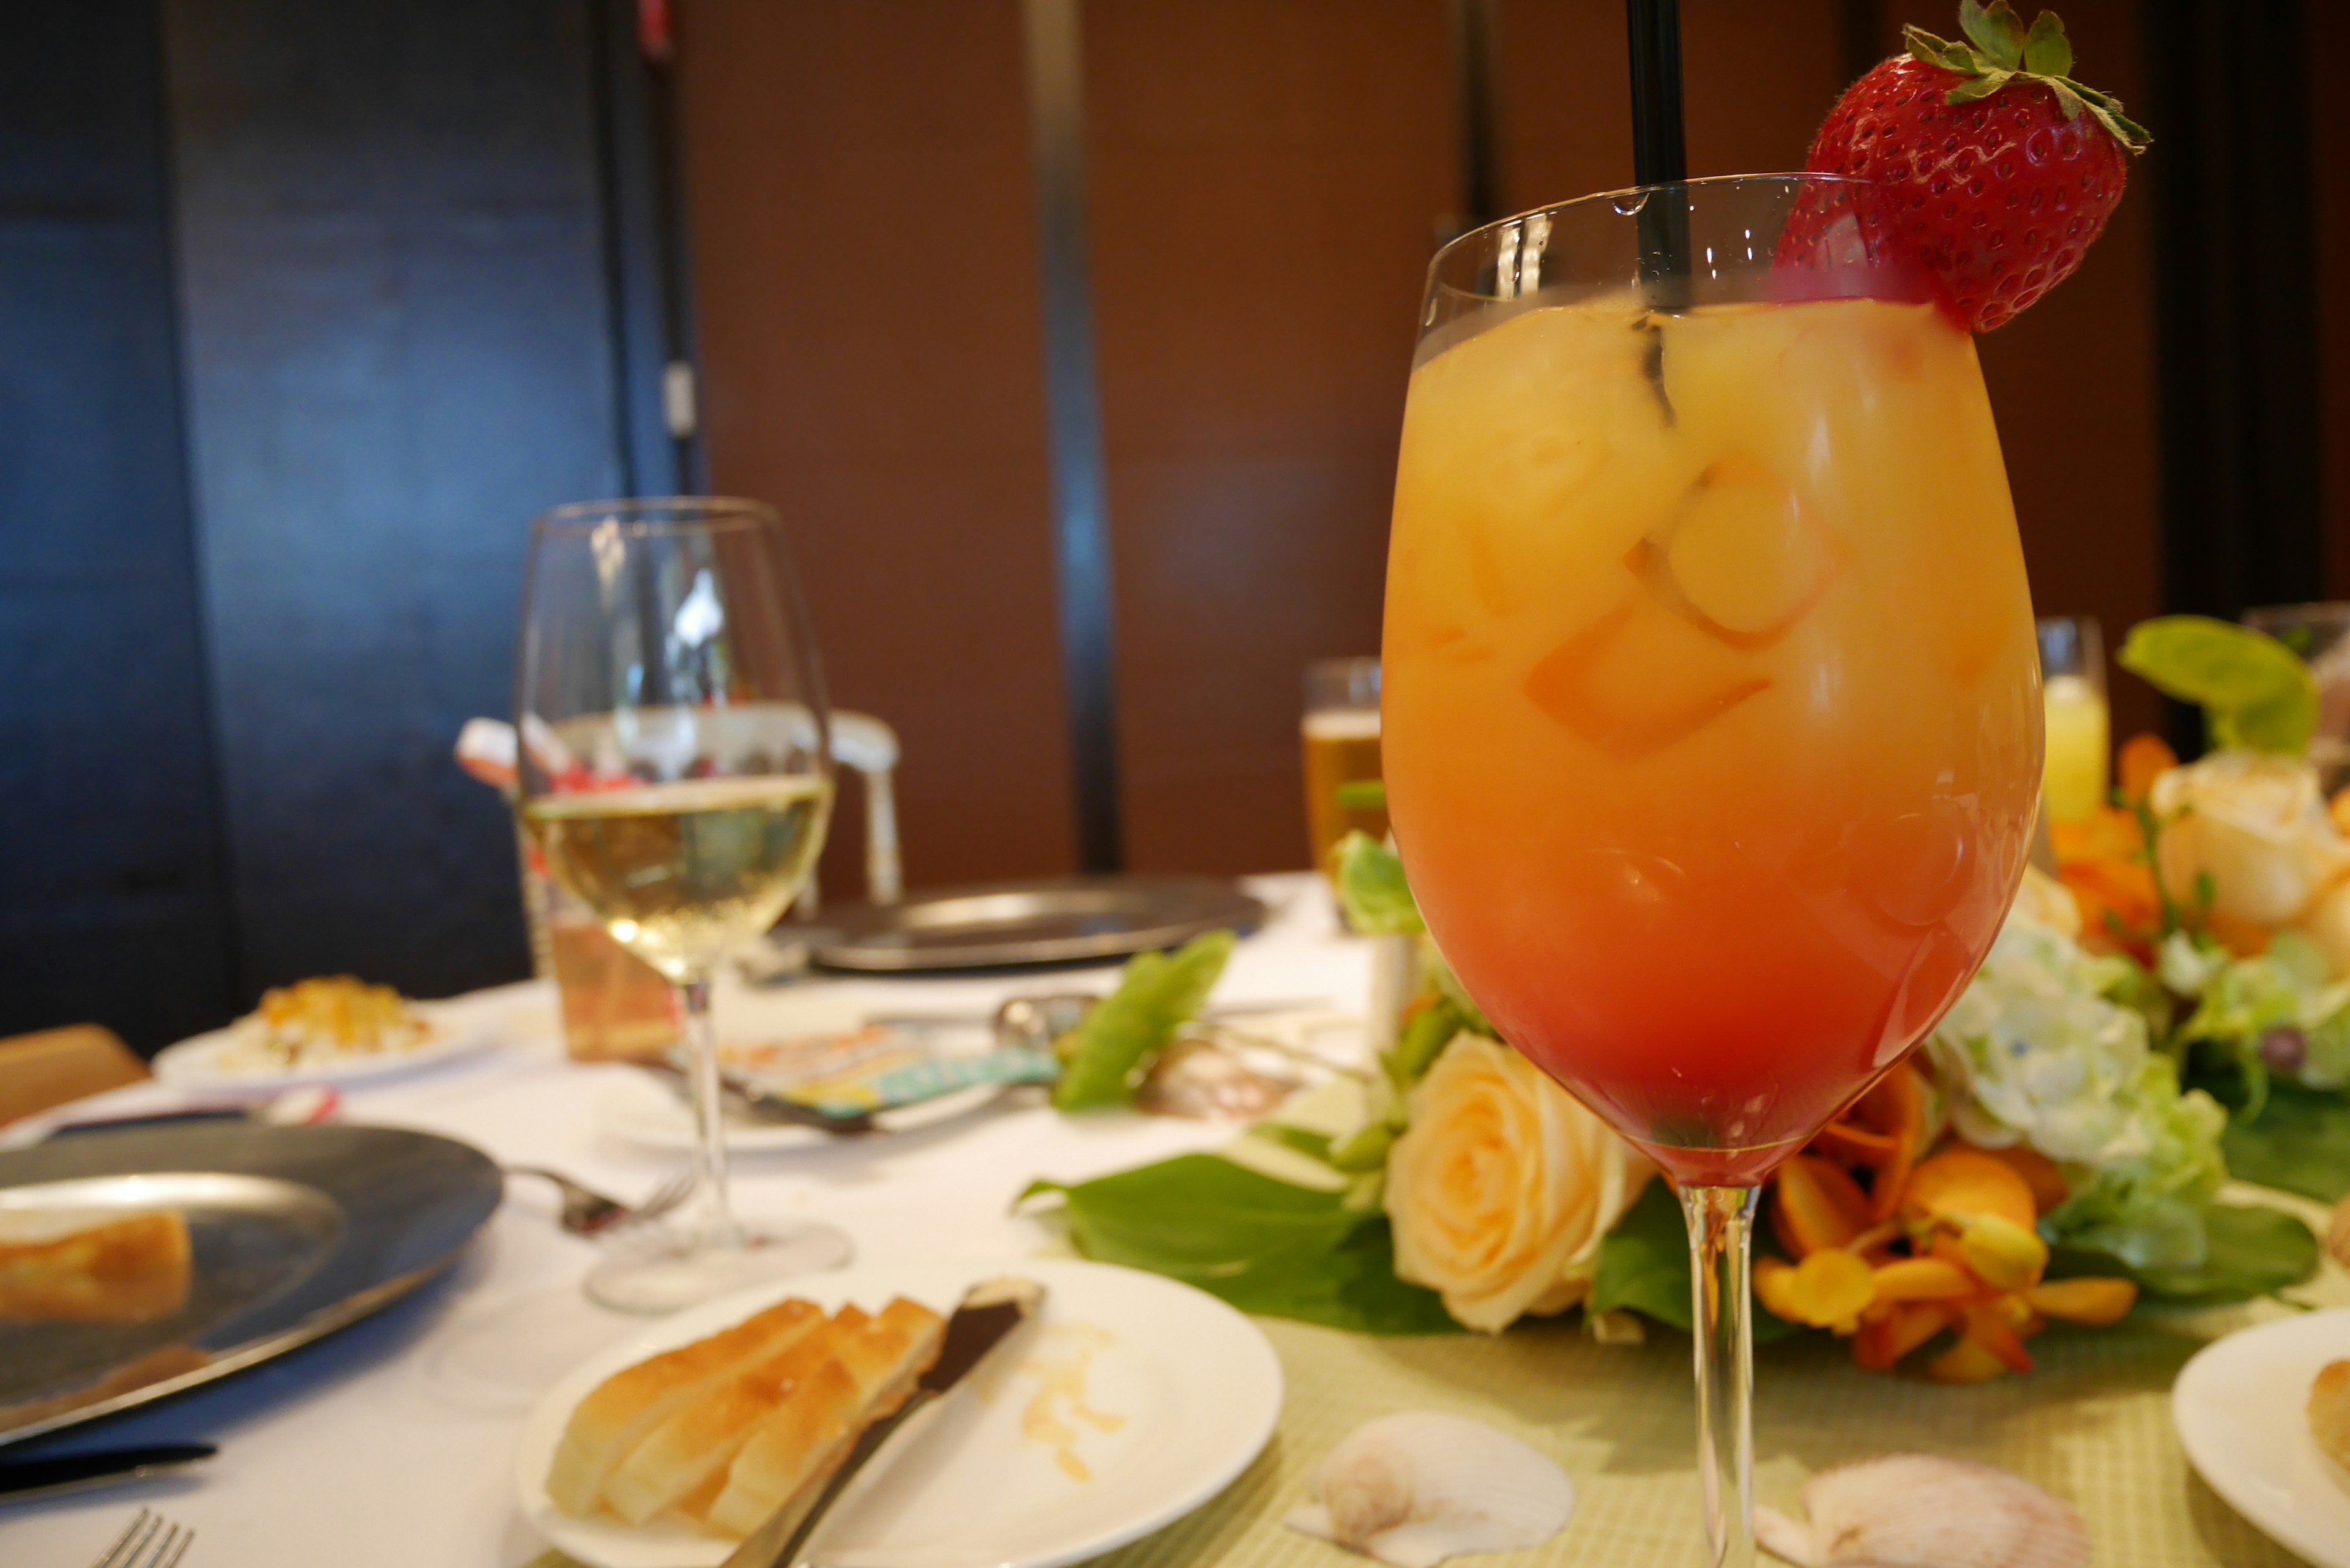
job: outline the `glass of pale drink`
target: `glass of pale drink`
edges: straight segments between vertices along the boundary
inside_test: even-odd
[[[519,816],[561,889],[594,913],[612,940],[676,987],[684,1024],[696,1133],[695,1192],[672,1222],[640,1235],[588,1275],[588,1294],[619,1310],[664,1313],[770,1278],[846,1262],[848,1241],[830,1228],[806,1224],[767,1230],[743,1225],[730,1207],[711,997],[713,969],[725,954],[759,940],[805,887],[824,840],[834,789],[826,699],[815,645],[779,520],[757,503],[705,498],[598,502],[561,507],[538,520],[526,574],[517,680]]]

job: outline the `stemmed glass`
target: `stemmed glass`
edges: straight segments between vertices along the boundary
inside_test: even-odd
[[[2043,723],[2032,611],[2005,472],[1972,344],[1905,269],[1872,254],[1854,213],[1867,188],[1814,176],[1750,176],[1608,193],[1504,220],[1452,242],[1432,263],[1400,446],[1384,632],[1383,759],[1394,833],[1431,933],[1468,991],[1507,1039],[1654,1159],[1679,1189],[1691,1239],[1700,1478],[1713,1562],[1752,1562],[1748,1248],[1760,1184],[1924,1036],[1968,981],[2002,921],[2025,862],[2040,780]]]
[[[524,600],[516,690],[520,815],[554,876],[601,919],[615,940],[671,981],[682,1003],[696,1137],[695,1190],[671,1223],[619,1250],[588,1277],[588,1294],[619,1310],[662,1314],[759,1281],[842,1263],[851,1251],[846,1238],[826,1226],[746,1229],[730,1207],[711,1000],[713,965],[768,930],[805,885],[825,837],[834,787],[821,670],[780,521],[760,504],[715,497],[578,503],[548,512],[535,526]]]

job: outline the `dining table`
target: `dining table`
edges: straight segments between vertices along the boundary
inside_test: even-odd
[[[556,1192],[542,1180],[514,1175],[499,1210],[448,1272],[360,1323],[252,1370],[41,1443],[43,1452],[192,1440],[218,1445],[218,1456],[190,1472],[0,1509],[0,1563],[9,1568],[84,1568],[144,1505],[195,1530],[184,1568],[566,1568],[518,1504],[513,1458],[525,1414],[573,1366],[645,1325],[589,1303],[579,1283],[604,1244],[561,1230]],[[1102,1559],[1119,1566],[1230,1563],[1332,1568],[1360,1560],[1285,1526],[1321,1457],[1361,1421],[1401,1409],[1437,1409],[1483,1420],[1558,1459],[1579,1493],[1569,1524],[1544,1547],[1471,1561],[1679,1567],[1703,1550],[1690,1435],[1687,1335],[1651,1327],[1640,1344],[1600,1343],[1571,1314],[1507,1332],[1380,1338],[1280,1319],[1254,1318],[1280,1359],[1285,1393],[1274,1438],[1230,1486],[1191,1513]],[[2270,1568],[2302,1562],[2267,1540],[2193,1475],[2170,1422],[2168,1386],[2188,1357],[2219,1334],[2312,1305],[2350,1303],[2350,1280],[2334,1264],[2292,1300],[2199,1312],[2140,1311],[2111,1329],[2056,1329],[2035,1343],[2035,1371],[1967,1388],[1857,1370],[1843,1343],[1818,1334],[1757,1353],[1758,1497],[1789,1510],[1805,1476],[1846,1460],[1899,1450],[1943,1453],[2003,1465],[2067,1499],[2083,1512],[2102,1563],[2141,1568]],[[1068,1251],[1049,1214],[1017,1202],[1035,1178],[1072,1181],[1234,1141],[1238,1125],[1120,1112],[1063,1115],[1030,1087],[920,1129],[740,1154],[732,1162],[737,1208],[753,1218],[820,1220],[851,1237],[860,1263],[1008,1261]],[[451,1005],[495,1027],[494,1048],[342,1091],[341,1119],[423,1131],[470,1143],[506,1167],[547,1167],[627,1199],[656,1189],[685,1157],[614,1136],[605,1107],[636,1068],[567,1059],[551,982],[529,981],[473,992]],[[1357,1021],[1316,1048],[1365,1058],[1373,944],[1343,930],[1324,882],[1302,873],[1247,879],[1268,914],[1235,950],[1213,1000],[1305,1002]],[[1012,994],[1108,989],[1117,965],[952,977],[816,976],[777,986],[726,979],[716,1001],[722,1040],[770,1039],[889,1012],[985,1012]],[[166,1089],[139,1084],[75,1107],[76,1114],[157,1104]]]

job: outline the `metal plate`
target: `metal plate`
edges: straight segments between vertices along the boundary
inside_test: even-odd
[[[1263,921],[1265,907],[1227,880],[1187,877],[1107,876],[1025,880],[932,890],[889,906],[858,905],[827,907],[821,930],[808,934],[814,961],[829,968],[870,971],[950,970],[1097,961],[1170,947],[1209,929],[1228,927],[1246,932]]]
[[[499,1169],[485,1155],[449,1139],[398,1129],[344,1126],[285,1127],[210,1124],[71,1136],[0,1156],[0,1213],[48,1207],[126,1212],[176,1208],[189,1220],[195,1272],[188,1303],[170,1318],[146,1324],[0,1324],[0,1446],[161,1398],[266,1360],[376,1311],[448,1267],[495,1210],[504,1191]]]

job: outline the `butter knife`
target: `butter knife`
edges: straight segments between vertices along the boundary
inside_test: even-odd
[[[55,1457],[0,1461],[0,1504],[143,1480],[213,1458],[217,1449],[209,1444],[173,1444],[86,1452]]]
[[[791,1568],[829,1510],[858,1473],[910,1419],[950,1391],[1043,1304],[1045,1288],[1033,1281],[1006,1277],[985,1281],[972,1287],[947,1324],[939,1356],[899,1408],[868,1425],[848,1450],[837,1470],[803,1513],[796,1498],[788,1501],[724,1561],[721,1568]]]

